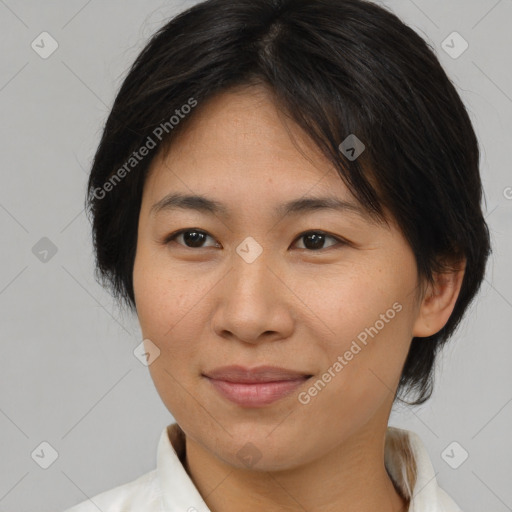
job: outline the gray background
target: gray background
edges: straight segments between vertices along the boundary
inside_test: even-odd
[[[118,309],[109,295],[94,280],[89,224],[82,209],[87,172],[110,106],[127,70],[148,39],[169,17],[195,2],[69,0],[65,1],[0,0],[0,36],[2,45],[0,73],[1,153],[0,228],[2,232],[0,282],[0,512],[59,511],[154,469],[157,442],[163,427],[173,420],[158,396],[147,370],[132,353],[142,339],[136,319]],[[469,110],[482,147],[481,169],[487,198],[486,217],[490,225],[494,250],[480,295],[439,362],[434,396],[427,404],[410,409],[395,407],[389,424],[417,431],[429,451],[440,483],[465,511],[512,511],[512,443],[510,434],[512,419],[511,355],[512,275],[509,264],[512,254],[512,176],[509,157],[512,127],[512,31],[512,0],[396,0],[383,2],[431,43]],[[45,440],[58,452],[58,459],[47,469],[42,469],[30,455]],[[469,48],[456,59],[446,54],[441,43],[455,30],[469,43]],[[44,30],[50,33],[60,47],[45,60],[30,45]],[[470,456],[456,470],[449,466],[441,454],[453,440],[461,445],[453,451],[452,462],[466,450]],[[32,248],[46,236],[58,250],[44,257]]]

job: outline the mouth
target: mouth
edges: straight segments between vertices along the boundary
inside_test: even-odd
[[[230,365],[217,368],[203,373],[202,375],[208,378],[236,383],[259,383],[278,382],[296,380],[312,376],[312,374],[305,372],[273,366],[259,366],[252,369],[237,365]]]
[[[264,406],[275,402],[287,396],[300,387],[311,378],[313,374],[305,374],[301,372],[275,367],[260,367],[253,370],[237,366],[219,368],[202,375],[211,385],[214,390],[222,397],[239,406],[251,408]]]

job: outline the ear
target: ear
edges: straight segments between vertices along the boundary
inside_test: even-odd
[[[452,313],[461,288],[465,270],[466,259],[465,259],[452,270],[448,272],[438,273],[434,275],[435,286],[429,284],[419,307],[419,312],[413,327],[413,337],[427,337],[435,334],[441,330],[446,324]]]

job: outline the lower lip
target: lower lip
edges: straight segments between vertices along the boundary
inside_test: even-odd
[[[216,390],[223,396],[238,405],[245,407],[261,407],[272,403],[290,394],[310,378],[305,377],[300,379],[294,380],[272,382],[256,383],[236,383],[212,379],[207,377]]]

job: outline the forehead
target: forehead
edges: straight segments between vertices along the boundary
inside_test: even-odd
[[[277,108],[270,90],[263,86],[244,86],[219,93],[196,108],[182,131],[175,136],[167,151],[162,152],[160,162],[167,164],[178,161],[183,164],[193,161],[199,163],[211,162],[209,175],[214,176],[214,171],[221,167],[227,169],[236,165],[240,166],[239,171],[245,175],[252,171],[260,177],[270,176],[277,177],[274,168],[279,167],[282,172],[290,164],[297,167],[297,172],[293,173],[297,182],[307,173],[312,179],[324,174],[330,166],[326,159],[299,127]]]
[[[195,205],[207,209],[217,208],[217,213],[229,216],[229,204],[235,209],[250,205],[264,207],[271,204],[277,214],[314,208],[311,203],[304,208],[307,198],[329,198],[332,204],[336,201],[345,204],[347,213],[357,213],[366,220],[373,220],[350,192],[331,163],[300,128],[278,109],[268,89],[260,87],[252,87],[223,92],[204,103],[199,105],[183,131],[179,132],[168,149],[157,156],[151,167],[145,192],[151,196],[153,208],[158,201],[163,206],[177,205],[180,201],[176,195],[187,196],[189,205],[193,195],[211,199],[210,203],[195,199]],[[171,193],[174,197],[170,200],[164,196]],[[302,206],[297,202],[302,198]]]

